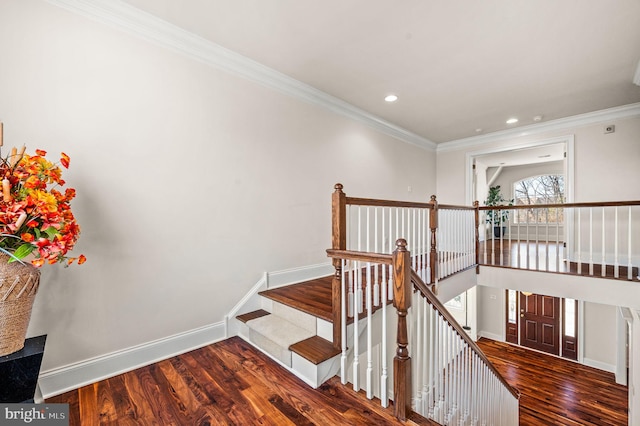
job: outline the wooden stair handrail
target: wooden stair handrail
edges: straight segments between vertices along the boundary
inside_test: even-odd
[[[356,261],[373,262],[389,265],[393,264],[392,263],[392,255],[390,254],[377,253],[358,251],[343,250],[327,249],[326,252],[328,257],[335,259],[354,260]]]
[[[568,208],[591,207],[614,207],[633,206],[640,205],[640,201],[616,201],[614,202],[592,202],[570,203],[558,204],[560,203],[550,204],[542,204],[499,206],[479,206],[478,210],[495,210],[530,209],[534,208],[538,209],[549,208]]]
[[[419,208],[433,209],[434,207],[432,203],[392,200],[374,199],[366,198],[346,197],[346,204],[349,205],[372,206],[385,207],[396,207]],[[471,206],[444,204],[439,204],[438,208],[442,209],[457,210],[474,210],[476,207]]]
[[[462,328],[442,303],[430,289],[417,273],[412,268],[411,273],[411,281],[415,289],[419,291],[457,333],[488,366],[490,370],[494,373],[499,380],[516,399],[520,399],[520,392],[509,384],[497,370],[478,346]]]

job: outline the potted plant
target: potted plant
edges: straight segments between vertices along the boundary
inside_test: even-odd
[[[509,210],[486,210],[486,223],[492,225],[494,230],[494,237],[499,238],[506,233],[506,228],[505,224],[508,220],[509,214]],[[501,193],[501,189],[500,184],[489,188],[488,196],[485,202],[485,206],[506,206],[504,205],[512,206],[514,199],[508,200],[503,197]]]
[[[15,352],[23,347],[32,307],[39,285],[40,267],[46,264],[62,263],[66,266],[74,262],[81,264],[85,262],[85,256],[73,257],[67,256],[79,237],[80,229],[70,208],[70,201],[76,196],[73,188],[62,189],[65,183],[60,167],[45,158],[47,152],[37,149],[33,155],[26,154],[24,145],[20,150],[13,148],[7,156],[0,156],[0,180],[2,187],[0,193],[0,325],[0,356]],[[65,168],[69,167],[69,157],[62,152],[59,164]],[[0,148],[2,142],[0,126]]]

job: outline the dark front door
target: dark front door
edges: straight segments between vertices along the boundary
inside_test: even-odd
[[[527,295],[520,293],[520,327],[521,345],[527,347],[559,356],[560,328],[560,299],[553,297],[533,294]]]

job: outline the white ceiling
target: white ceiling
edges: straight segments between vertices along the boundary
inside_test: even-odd
[[[534,123],[533,116],[543,115],[543,122],[607,108],[640,102],[640,87],[631,83],[640,59],[640,0],[457,0],[326,0],[322,1],[276,0],[124,0],[132,5],[341,99],[434,142],[439,143]],[[391,104],[382,100],[389,93],[396,93],[400,100]],[[513,116],[520,118],[518,124],[509,126],[504,121]]]

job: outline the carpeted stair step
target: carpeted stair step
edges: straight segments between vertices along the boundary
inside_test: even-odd
[[[246,324],[249,329],[249,337],[251,342],[280,361],[288,367],[292,366],[290,346],[296,343],[315,336],[315,332],[297,325],[277,315],[264,315],[247,321]]]

